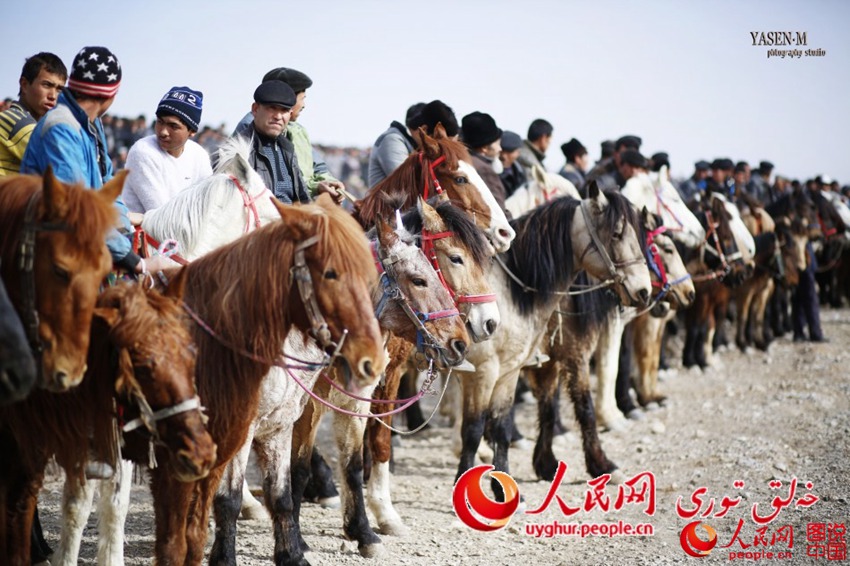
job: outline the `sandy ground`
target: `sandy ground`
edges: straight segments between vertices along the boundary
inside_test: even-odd
[[[726,351],[717,356],[717,365],[705,372],[674,369],[666,373],[661,387],[671,397],[668,406],[646,413],[644,419],[630,422],[628,430],[602,433],[602,446],[627,477],[652,471],[656,482],[656,512],[648,517],[637,504],[614,510],[617,486],[607,487],[611,508],[565,516],[555,503],[539,516],[517,511],[509,525],[498,532],[479,533],[461,524],[452,510],[451,496],[457,461],[450,451],[450,430],[441,416],[430,430],[404,439],[396,452],[394,496],[396,507],[411,531],[406,537],[383,536],[384,550],[379,559],[360,558],[355,543],[343,539],[340,512],[305,504],[302,522],[305,538],[314,550],[307,556],[312,564],[465,564],[587,564],[678,564],[698,560],[685,555],[679,536],[686,524],[699,519],[716,530],[718,542],[704,562],[727,563],[731,551],[791,552],[784,564],[826,563],[808,556],[807,527],[812,524],[850,523],[848,445],[850,430],[850,310],[826,310],[821,314],[829,344],[791,343],[787,337],[774,343],[769,353]],[[126,564],[150,564],[154,541],[151,497],[145,485],[133,487],[133,501],[127,525]],[[536,537],[525,534],[528,524],[553,523],[649,523],[655,533],[649,536],[576,536]],[[557,440],[556,454],[569,468],[557,493],[568,506],[581,507],[589,490],[580,443],[574,431]],[[271,564],[273,541],[269,522],[256,520],[239,522],[239,564]],[[531,449],[511,449],[511,472],[529,510],[542,504],[551,484],[536,480],[531,465]],[[782,508],[776,520],[766,525],[765,544],[753,545],[757,527],[750,514],[756,503],[759,515],[767,515],[774,497],[788,498],[790,481],[798,478],[795,502],[809,492],[820,498],[811,508]],[[58,507],[61,496],[61,478],[54,476],[46,482],[40,505],[49,544],[56,547],[59,532]],[[92,516],[85,533],[80,564],[95,563],[97,524]],[[529,439],[535,438],[535,406],[523,403],[517,410],[519,427]],[[684,511],[695,510],[690,496],[700,487],[708,488],[698,515],[688,519],[677,516],[676,499],[682,497]],[[742,500],[722,518],[714,517],[724,496]],[[776,533],[788,532],[788,524],[793,530],[793,549],[780,542],[770,544]],[[563,402],[563,420],[574,430],[571,404]],[[336,456],[325,433],[320,443],[331,460]],[[740,519],[744,522],[738,537],[748,548],[732,540]],[[773,490],[768,484],[779,479],[783,486]],[[254,469],[251,483],[259,485]]]

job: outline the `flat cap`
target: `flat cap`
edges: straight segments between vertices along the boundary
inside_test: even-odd
[[[291,86],[284,82],[279,80],[269,80],[258,86],[254,93],[254,101],[261,104],[272,104],[288,108],[292,108],[296,102],[296,96],[295,92]]]

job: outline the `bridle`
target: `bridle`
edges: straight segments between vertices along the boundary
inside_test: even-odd
[[[307,334],[316,340],[324,352],[339,351],[348,331],[344,332],[339,343],[333,341],[329,327],[319,307],[316,296],[314,283],[305,259],[305,250],[319,242],[319,235],[315,235],[299,243],[294,250],[294,263],[290,270],[290,277],[296,284],[311,327]]]
[[[720,263],[720,267],[717,269],[708,273],[694,276],[692,281],[699,282],[725,278],[732,270],[732,263],[738,261],[743,262],[743,255],[737,248],[737,243],[732,238],[732,245],[736,251],[730,253],[726,253],[717,230],[719,227],[719,222],[714,222],[711,212],[706,209],[705,214],[707,227],[706,236],[700,247],[703,258],[706,252],[716,257]],[[713,242],[713,247],[706,245],[710,238]]]
[[[420,151],[418,155],[419,162],[423,169],[424,181],[424,199],[427,200],[429,196],[429,187],[433,184],[435,194],[442,194],[443,190],[435,172],[435,168],[446,160],[445,154],[432,161],[429,161],[427,165],[427,171],[424,169],[426,168],[424,152]]]
[[[667,227],[663,225],[655,229],[647,232],[646,243],[647,266],[653,274],[657,277],[658,281],[651,281],[652,286],[660,290],[654,299],[654,303],[660,301],[669,291],[674,286],[682,283],[692,278],[689,272],[681,277],[674,280],[670,281],[659,252],[658,247],[654,240],[657,236],[669,231]]]
[[[497,298],[495,293],[483,294],[458,294],[445,278],[440,267],[435,247],[433,241],[456,236],[452,231],[446,231],[433,233],[423,228],[420,236],[421,240],[422,249],[438,276],[443,286],[448,290],[457,307],[461,304],[477,304],[495,302]]]
[[[40,192],[35,192],[30,197],[27,203],[21,234],[19,250],[18,266],[21,276],[21,288],[23,304],[21,311],[21,318],[31,350],[35,359],[39,380],[43,380],[41,359],[44,347],[39,334],[40,321],[36,303],[36,286],[34,269],[36,246],[36,237],[38,232],[50,232],[69,231],[70,227],[65,222],[36,222],[35,217]]]
[[[424,324],[427,322],[460,315],[457,308],[448,309],[425,313],[414,310],[410,305],[408,300],[399,286],[395,272],[395,264],[402,260],[406,254],[419,252],[418,248],[412,247],[407,249],[404,254],[391,254],[385,257],[382,247],[379,243],[373,242],[372,247],[373,256],[376,261],[376,267],[380,276],[382,295],[375,310],[375,318],[380,318],[389,300],[396,302],[411,321],[416,329],[416,339],[415,344],[418,352],[427,356],[428,348],[440,353],[443,349],[438,341]]]

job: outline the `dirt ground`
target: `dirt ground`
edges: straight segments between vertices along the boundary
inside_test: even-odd
[[[671,400],[667,406],[650,412],[623,431],[602,433],[602,444],[610,459],[617,463],[627,479],[646,471],[655,475],[655,515],[644,515],[645,506],[630,505],[614,510],[617,486],[607,486],[611,509],[565,515],[555,502],[539,516],[518,511],[505,529],[482,534],[463,525],[452,511],[451,496],[457,461],[450,449],[450,430],[442,416],[430,430],[403,439],[395,454],[394,501],[411,532],[405,537],[383,536],[384,549],[380,559],[361,558],[354,543],[343,539],[340,511],[307,504],[303,510],[304,537],[314,550],[307,556],[312,564],[512,565],[531,560],[534,565],[677,564],[698,560],[687,556],[679,540],[685,525],[698,520],[716,530],[718,543],[704,562],[729,563],[730,552],[792,553],[781,561],[790,564],[825,563],[806,554],[814,551],[817,524],[850,523],[848,445],[850,430],[850,310],[822,311],[824,331],[831,341],[825,344],[793,343],[787,337],[774,343],[768,353],[726,351],[717,356],[717,365],[704,372],[672,368],[660,384]],[[568,506],[581,507],[590,488],[570,403],[563,402],[563,420],[573,430],[557,440],[556,455],[569,466],[557,493]],[[127,524],[126,564],[151,564],[154,528],[150,493],[145,485],[133,487],[133,502]],[[650,523],[655,534],[640,536],[575,536],[535,537],[525,533],[528,524]],[[261,520],[239,522],[239,564],[248,565],[272,563],[273,541],[270,523]],[[537,481],[531,466],[531,448],[511,449],[511,472],[529,510],[541,505],[551,483]],[[41,496],[40,508],[49,543],[55,548],[59,541],[58,508],[61,497],[61,477],[49,477]],[[774,498],[787,499],[792,478],[799,479],[793,502],[810,493],[820,499],[810,507],[787,506],[766,527],[764,543],[754,546],[758,526],[751,516],[756,503],[758,516],[768,515]],[[523,403],[517,410],[518,426],[529,439],[535,438],[535,406]],[[86,530],[81,564],[95,563],[97,524],[93,516]],[[723,496],[742,499],[721,518],[716,518]],[[701,486],[708,489],[698,515],[690,497]],[[776,540],[776,534],[786,534],[793,529],[793,547]],[[321,444],[331,460],[336,456],[325,433]],[[675,504],[681,496],[683,513],[691,512],[691,518],[681,518]],[[741,519],[744,523],[737,537],[732,537]],[[765,557],[754,559],[748,562],[773,562]],[[255,469],[252,488],[259,484]],[[777,479],[782,487],[769,487]],[[696,533],[706,539],[704,529]]]

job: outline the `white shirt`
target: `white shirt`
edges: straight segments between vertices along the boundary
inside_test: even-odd
[[[129,150],[125,167],[129,172],[123,188],[123,199],[128,209],[132,212],[144,213],[150,210],[160,207],[182,190],[196,182],[213,175],[209,156],[205,149],[191,139],[186,142],[183,153],[178,157],[174,157],[160,148],[155,134],[138,140]]]

